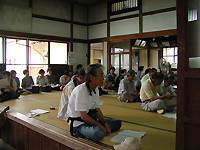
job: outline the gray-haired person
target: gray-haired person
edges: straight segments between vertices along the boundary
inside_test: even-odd
[[[67,115],[69,116],[69,120],[71,120],[70,125],[70,132],[72,136],[78,137],[85,138],[93,140],[98,141],[104,138],[105,136],[110,135],[111,132],[114,132],[120,129],[121,125],[121,121],[120,120],[112,119],[105,119],[101,110],[100,107],[98,86],[102,86],[104,78],[103,73],[103,71],[104,67],[100,64],[91,64],[86,70],[86,82],[75,87],[70,96],[67,111]]]
[[[135,72],[134,70],[130,70],[127,72],[127,76],[123,77],[125,78],[121,80],[119,85],[118,92],[118,98],[120,101],[131,102],[140,102],[138,95],[138,93],[135,86],[134,80],[133,80],[135,76]]]

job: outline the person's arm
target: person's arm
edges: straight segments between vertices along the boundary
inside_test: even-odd
[[[36,84],[39,85],[40,84],[39,81],[39,76],[37,76],[36,79]]]
[[[30,76],[32,85],[34,85],[34,82],[32,76]]]
[[[165,97],[165,95],[158,96],[154,96],[154,95],[149,84],[145,85],[147,86],[143,86],[143,89],[149,100],[150,99],[152,101],[159,99],[164,99]]]
[[[106,121],[106,120],[103,115],[102,110],[101,112],[100,108],[96,108],[97,112],[97,116],[106,129],[107,133],[104,135],[110,135],[111,131],[111,129],[107,122]]]
[[[15,91],[13,92],[17,91],[9,85],[7,85],[6,88],[12,90],[10,91]]]
[[[62,75],[59,80],[61,86],[64,86],[62,79],[63,77]]]
[[[105,135],[108,135],[106,128],[102,125],[90,117],[87,113],[87,111],[80,111],[81,117],[81,119],[88,123],[88,124],[101,127],[103,130]]]
[[[23,90],[24,88],[25,90],[25,82],[23,77],[22,82],[21,86]]]
[[[44,78],[44,85],[48,85],[49,83],[48,84],[48,80],[47,76],[42,77]]]
[[[53,82],[55,86],[58,82],[57,81],[57,80],[56,76],[53,74],[52,73],[53,77]]]

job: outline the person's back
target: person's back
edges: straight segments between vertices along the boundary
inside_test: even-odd
[[[83,83],[84,81],[85,83],[85,70],[83,69],[82,68],[72,81],[69,82],[64,88],[62,92],[62,93],[59,106],[58,115],[57,117],[60,119],[65,120],[67,121],[68,117],[67,113],[68,101],[74,88],[78,85]]]
[[[69,82],[63,89],[60,102],[59,106],[58,115],[57,117],[60,119],[65,120],[67,121],[68,117],[66,111],[67,111],[68,101],[71,94],[71,93],[75,87],[74,81],[73,80]]]

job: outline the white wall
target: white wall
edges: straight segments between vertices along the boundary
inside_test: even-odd
[[[145,12],[153,11],[157,10],[162,9],[173,7],[177,6],[176,5],[176,0],[142,0],[142,11]]]
[[[107,37],[107,23],[105,23],[103,24],[96,25],[90,26],[89,27],[89,39],[101,38],[106,37]]]
[[[11,31],[22,32],[26,32],[31,33],[32,10],[29,8],[28,7],[16,6],[10,4],[4,3],[0,3],[0,29],[3,30]]]
[[[114,18],[126,16],[137,14],[139,14],[139,11],[133,11],[135,12],[131,12],[119,14],[110,16],[111,19]]]
[[[105,3],[103,4],[92,7],[89,8],[89,13],[88,20],[89,22],[87,23],[99,22],[97,21],[107,20],[107,4]]]
[[[45,0],[33,0],[33,14],[36,14],[46,16],[57,18],[63,19],[70,20],[70,4],[68,3],[56,0],[48,0],[48,2]]]
[[[176,15],[176,11],[171,11],[169,12],[161,13],[153,15],[144,16],[143,19],[143,32],[149,32],[165,30],[173,29],[177,29],[176,18],[177,20]]]
[[[1,0],[1,2],[14,5],[17,6],[29,7],[29,1],[27,0]]]
[[[130,18],[132,19],[128,19],[117,21],[111,22],[110,25],[110,36],[114,36],[123,35],[132,34],[139,33],[139,18]]]
[[[83,39],[87,40],[87,26],[77,25],[74,24],[73,27],[73,38]]]
[[[79,5],[74,5],[74,16],[73,20],[78,22],[87,23],[87,8]]]
[[[154,67],[154,68],[158,69],[159,65],[158,62],[158,51],[156,50],[150,50],[150,67]]]
[[[76,52],[76,64],[72,65],[74,66],[73,69],[74,73],[76,71],[76,67],[78,64],[82,64],[84,68],[85,67],[87,66],[87,59],[86,55],[87,53],[88,45],[83,43],[73,43],[73,52]]]
[[[43,19],[33,18],[32,21],[32,33],[37,34],[48,35],[57,36],[66,37],[70,37],[70,24],[68,23],[59,22],[55,21],[47,20]]]
[[[148,61],[147,57],[148,59],[148,51],[146,50],[139,50],[139,66],[144,66],[144,70],[147,69],[148,65],[147,59]]]

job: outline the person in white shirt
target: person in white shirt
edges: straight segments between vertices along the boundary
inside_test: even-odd
[[[3,82],[4,86],[5,87],[1,87],[0,98],[0,102],[2,102],[12,99],[18,98],[20,95],[17,91],[16,93],[17,88],[17,84],[14,79],[10,78],[10,72],[6,71],[3,71],[3,79],[0,81]]]
[[[68,117],[67,115],[67,111],[68,101],[71,94],[71,93],[76,86],[85,82],[85,78],[86,78],[85,74],[85,70],[83,69],[82,68],[74,78],[72,81],[71,81],[66,85],[65,86],[62,92],[61,99],[60,98],[60,103],[58,112],[58,116],[56,116],[60,119],[65,120],[67,121]]]
[[[45,86],[49,85],[48,84],[48,80],[46,76],[44,76],[45,71],[42,69],[40,69],[38,73],[40,74],[36,77],[36,85]]]
[[[100,107],[98,86],[102,86],[104,78],[103,73],[103,71],[104,67],[100,64],[92,64],[87,68],[86,73],[86,82],[75,87],[70,96],[67,111],[67,115],[69,116],[70,124],[70,132],[72,136],[90,139],[96,141],[98,141],[104,138],[105,136],[110,135],[111,132],[114,132],[120,129],[121,125],[121,120],[111,119],[106,120],[104,117]]]
[[[141,80],[141,84],[145,81],[151,77],[152,77],[152,76],[156,71],[157,73],[157,69],[155,68],[151,68],[149,72],[150,73],[148,73],[144,76],[143,76]]]

